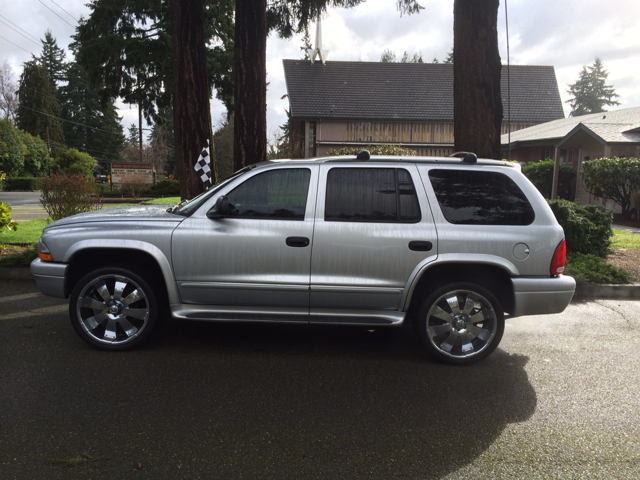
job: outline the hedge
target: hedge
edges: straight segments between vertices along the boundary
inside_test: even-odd
[[[581,253],[602,256],[610,253],[611,238],[613,234],[612,226],[613,212],[605,210],[601,205],[582,205],[564,200],[558,199],[548,201],[559,224],[563,227],[566,240],[567,254]]]
[[[40,189],[40,177],[9,177],[4,179],[3,188],[6,191],[34,191]]]

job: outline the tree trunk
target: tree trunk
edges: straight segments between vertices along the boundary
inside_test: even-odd
[[[265,160],[267,151],[266,126],[266,43],[267,37],[266,0],[237,0],[236,5],[235,24],[236,22],[234,71],[235,81],[234,106],[234,170]]]
[[[204,31],[204,11],[203,0],[171,0],[173,83],[173,111],[175,154],[175,170],[180,183],[181,199],[192,198],[205,190],[204,184],[194,169],[196,163],[202,150],[209,140],[211,147],[211,170],[214,171],[212,130],[210,108],[210,94],[207,77]]]
[[[467,151],[476,153],[479,157],[501,159],[500,135],[503,112],[500,84],[501,66],[497,37],[497,17],[499,0],[454,0],[454,138],[456,151]]]

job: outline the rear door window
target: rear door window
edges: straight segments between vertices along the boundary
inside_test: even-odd
[[[453,224],[502,225],[529,225],[534,221],[535,217],[534,211],[525,195],[512,179],[503,173],[488,171],[441,169],[431,169],[429,173],[429,178],[443,214],[447,221]]]
[[[327,174],[327,184],[325,210],[325,221],[392,223],[416,223],[420,221],[421,215],[417,196],[411,176],[407,170],[392,168],[332,168]]]

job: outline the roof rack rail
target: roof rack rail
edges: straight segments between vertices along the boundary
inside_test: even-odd
[[[477,163],[478,158],[476,154],[472,152],[461,151],[459,152],[455,152],[447,156],[449,157],[462,158],[463,162],[470,164],[474,164]]]

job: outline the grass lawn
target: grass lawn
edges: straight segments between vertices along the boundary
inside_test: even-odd
[[[615,249],[631,249],[636,250],[640,249],[640,235],[619,230],[613,230],[614,236],[613,234],[611,247]]]
[[[44,227],[50,222],[50,218],[44,218],[19,222],[17,231],[10,231],[5,229],[0,232],[0,245],[5,244],[32,244],[37,242],[41,234]]]
[[[147,204],[168,204],[173,205],[180,202],[182,199],[178,196],[174,197],[170,197],[158,198],[151,200],[145,201],[142,203]]]

